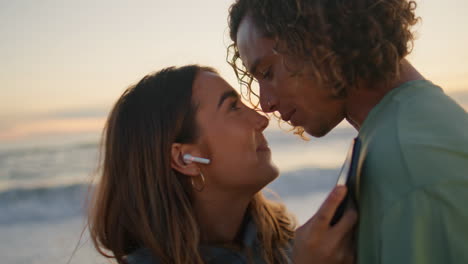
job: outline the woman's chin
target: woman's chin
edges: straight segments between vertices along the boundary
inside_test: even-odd
[[[279,170],[277,166],[272,163],[271,163],[268,169],[265,170],[264,174],[264,178],[266,181],[264,187],[273,181],[277,178],[278,178],[279,174]]]

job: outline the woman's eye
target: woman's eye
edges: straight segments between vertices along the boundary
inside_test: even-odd
[[[232,102],[230,106],[230,109],[233,110],[238,110],[241,108],[236,104],[238,104],[238,100],[236,100]]]

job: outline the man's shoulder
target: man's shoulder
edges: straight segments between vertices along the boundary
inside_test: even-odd
[[[407,122],[411,124],[434,126],[445,124],[451,124],[447,128],[456,127],[456,123],[461,123],[464,125],[468,125],[468,119],[466,111],[450,97],[444,93],[440,87],[436,86],[429,82],[424,82],[412,87],[407,87],[407,89],[402,91],[395,96],[395,99],[398,103],[398,112],[396,114],[400,122]]]
[[[386,94],[379,104],[378,103],[369,114],[371,117],[373,114],[376,118],[368,118],[376,123],[387,122],[387,119],[397,118],[401,120],[407,119],[411,121],[430,121],[427,123],[434,123],[434,121],[445,121],[449,122],[458,119],[463,119],[467,120],[467,113],[460,105],[443,91],[442,88],[426,80],[418,80],[406,83],[392,90]]]
[[[401,95],[400,104],[395,119],[396,132],[398,137],[399,144],[403,151],[413,152],[415,155],[436,154],[444,154],[444,152],[462,152],[467,154],[468,148],[468,116],[465,110],[439,88],[435,86],[422,86],[406,98]]]
[[[363,144],[368,156],[366,160],[373,164],[367,164],[373,173],[392,174],[402,174],[392,176],[393,181],[400,178],[407,184],[417,186],[439,181],[441,177],[450,178],[464,179],[463,172],[468,170],[468,123],[467,113],[438,87],[423,82],[415,87],[407,87],[407,91],[401,91],[393,96],[391,104],[393,105],[391,115],[385,115],[386,119],[378,120],[375,125],[363,139]]]
[[[408,84],[392,94],[381,111],[381,115],[373,118],[372,126],[368,127],[363,136],[363,141],[370,141],[374,144],[397,144],[401,147],[412,147],[411,143],[422,144],[453,144],[455,140],[456,144],[467,143],[468,139],[468,116],[465,110],[451,98],[445,94],[441,88],[428,81],[416,81]],[[371,138],[366,136],[371,134]],[[448,143],[446,139],[451,139]]]

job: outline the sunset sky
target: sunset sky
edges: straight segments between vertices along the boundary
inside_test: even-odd
[[[167,66],[197,63],[213,66],[237,89],[237,85],[233,73],[225,61],[226,47],[230,42],[227,33],[227,10],[233,0],[173,0],[169,1],[149,0],[141,1],[93,0],[68,1],[64,0],[0,0],[0,90],[0,143],[40,134],[98,130],[102,125],[102,121],[110,106],[127,86],[137,81],[146,74]],[[428,79],[443,86],[446,92],[468,100],[468,1],[458,0],[443,1],[427,0],[418,2],[417,14],[422,17],[422,22],[416,27],[418,38],[410,60]]]

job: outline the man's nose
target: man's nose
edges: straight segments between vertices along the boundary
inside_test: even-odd
[[[262,109],[262,111],[266,113],[270,113],[278,110],[278,100],[277,98],[272,91],[272,87],[269,85],[263,83],[259,83],[260,91],[260,105]]]

